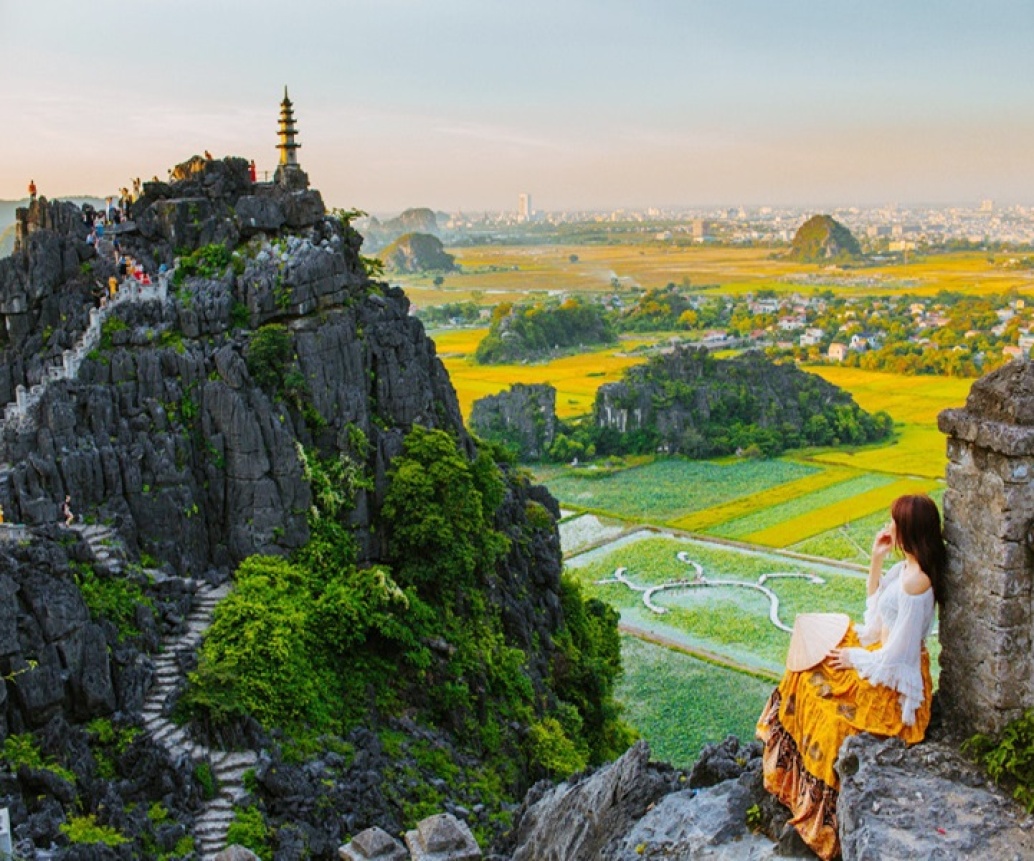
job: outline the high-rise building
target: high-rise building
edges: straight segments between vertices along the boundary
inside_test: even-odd
[[[526,222],[531,220],[533,212],[532,208],[531,195],[527,192],[518,194],[518,221],[522,222]]]

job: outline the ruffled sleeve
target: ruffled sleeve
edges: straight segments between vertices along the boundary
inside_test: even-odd
[[[915,714],[922,702],[924,693],[919,652],[933,615],[933,591],[929,589],[918,595],[909,594],[900,587],[897,618],[886,643],[879,649],[872,651],[856,648],[845,649],[852,664],[860,675],[872,684],[880,684],[897,691],[900,696],[903,724],[914,725]]]
[[[900,563],[896,563],[881,579],[876,591],[867,597],[863,624],[856,627],[856,632],[861,643],[866,646],[872,645],[880,640],[884,623],[879,607],[880,600],[889,584],[896,580],[900,573]]]

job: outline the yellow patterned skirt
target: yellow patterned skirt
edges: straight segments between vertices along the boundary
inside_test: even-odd
[[[903,725],[898,692],[882,685],[871,685],[852,669],[837,670],[827,660],[809,670],[799,673],[788,671],[766,705],[757,724],[757,735],[764,743],[764,786],[794,813],[790,821],[813,852],[828,861],[841,853],[835,812],[840,782],[834,767],[841,744],[847,736],[863,732],[902,739],[910,745],[922,740],[929,722],[932,688],[928,655],[924,647],[920,656],[925,694],[912,726]],[[857,647],[861,645],[852,624],[838,647]]]

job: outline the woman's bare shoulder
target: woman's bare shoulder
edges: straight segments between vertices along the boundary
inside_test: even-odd
[[[905,593],[915,596],[923,595],[932,589],[932,583],[928,575],[919,568],[911,569],[907,566],[904,566],[902,574],[901,585]]]

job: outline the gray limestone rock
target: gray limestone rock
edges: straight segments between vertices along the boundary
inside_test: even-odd
[[[402,844],[379,827],[371,827],[361,832],[347,844],[339,848],[338,854],[341,861],[409,861],[410,855]]]
[[[423,819],[414,830],[406,833],[405,840],[414,861],[480,861],[482,854],[468,826],[463,822],[450,814],[440,814]]]
[[[260,232],[276,232],[285,222],[285,215],[281,206],[275,199],[253,195],[245,195],[240,198],[236,205],[236,214],[240,222],[242,236],[248,237]]]
[[[746,825],[746,814],[753,801],[749,787],[749,780],[728,780],[701,790],[684,790],[666,795],[640,819],[628,833],[622,845],[611,857],[629,860],[636,859],[687,858],[720,861],[756,861],[778,857],[777,848],[768,838],[750,833]]]
[[[250,850],[237,844],[232,844],[215,855],[213,861],[260,861],[259,856]]]
[[[516,447],[519,457],[535,460],[543,457],[553,443],[557,429],[556,402],[556,389],[550,384],[517,384],[512,385],[509,390],[474,401],[470,418],[471,431],[483,438]]]
[[[672,772],[655,769],[649,763],[649,747],[640,740],[616,762],[603,767],[594,773],[559,785],[536,800],[531,795],[515,826],[517,846],[512,861],[591,861],[622,857],[626,836],[635,824],[654,803],[678,786],[678,777]]]
[[[1034,857],[1034,817],[1025,814],[1019,806],[997,789],[982,786],[980,772],[949,746],[931,741],[907,749],[898,739],[884,740],[868,735],[849,737],[841,748],[838,767],[842,783],[837,808],[844,861],[878,861],[917,858],[945,861],[964,859],[997,859],[1015,861]]]

